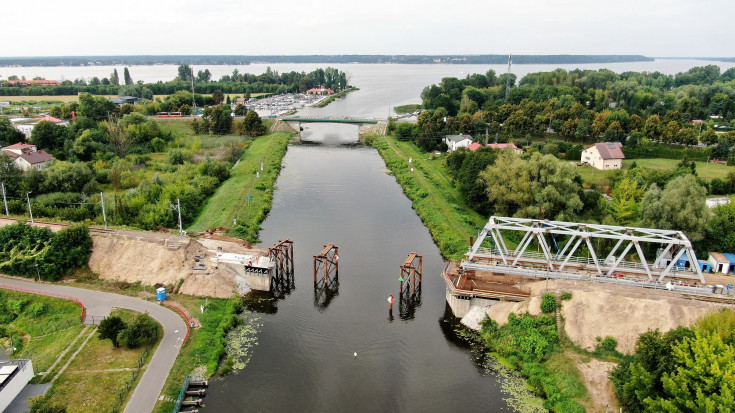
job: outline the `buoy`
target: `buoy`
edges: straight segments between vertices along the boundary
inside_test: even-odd
[[[357,352],[354,352],[354,357],[357,358]]]

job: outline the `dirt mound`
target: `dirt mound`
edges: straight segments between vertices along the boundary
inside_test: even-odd
[[[199,242],[190,238],[149,232],[125,231],[114,231],[107,233],[93,235],[93,249],[89,263],[90,268],[103,279],[150,285],[160,284],[175,287],[183,280],[178,292],[197,296],[230,297],[236,292],[245,292],[246,288],[235,269],[226,264],[215,265],[208,260],[215,255],[207,252],[211,249],[237,253],[257,253],[262,251],[250,247],[242,242],[231,242],[227,240],[203,240]],[[194,269],[197,259],[204,263],[204,269]]]
[[[677,294],[664,291],[604,284],[558,280],[529,283],[525,286],[531,290],[532,296],[520,303],[503,302],[487,307],[487,314],[500,324],[506,323],[509,312],[540,314],[540,297],[546,289],[558,292],[565,291],[572,292],[572,299],[562,302],[562,310],[565,332],[574,343],[585,349],[593,350],[598,343],[597,337],[613,336],[618,342],[618,350],[624,353],[631,353],[639,335],[649,330],[658,328],[663,332],[682,326],[688,326],[705,314],[723,306],[719,304],[687,299]]]

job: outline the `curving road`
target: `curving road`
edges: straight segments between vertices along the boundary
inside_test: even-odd
[[[132,395],[124,411],[126,413],[139,413],[152,411],[162,391],[165,382],[177,356],[182,342],[186,334],[187,328],[186,324],[177,313],[168,308],[155,303],[127,296],[54,284],[38,283],[22,279],[3,276],[0,280],[0,289],[4,286],[17,287],[66,295],[74,297],[81,301],[85,308],[88,316],[105,316],[109,315],[113,307],[133,310],[141,313],[146,312],[163,326],[164,336]]]

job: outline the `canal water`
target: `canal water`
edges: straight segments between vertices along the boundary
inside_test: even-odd
[[[261,238],[264,247],[286,237],[294,241],[295,271],[292,284],[254,309],[260,327],[249,364],[241,372],[211,382],[203,412],[273,411],[278,412],[364,412],[489,411],[509,410],[500,390],[500,379],[482,367],[482,363],[455,335],[456,322],[445,305],[444,286],[440,274],[445,264],[427,229],[423,225],[374,148],[318,145],[291,145],[284,159],[284,167],[278,180],[272,211],[264,223]],[[421,292],[413,299],[399,300],[399,267],[412,250],[423,255],[424,276]],[[313,258],[328,242],[339,246],[339,280],[326,288],[314,289]],[[391,294],[397,298],[390,317],[387,298]]]

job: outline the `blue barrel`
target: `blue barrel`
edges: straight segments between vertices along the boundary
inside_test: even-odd
[[[157,300],[162,301],[166,299],[166,289],[163,287],[159,287],[161,288],[156,289]]]

